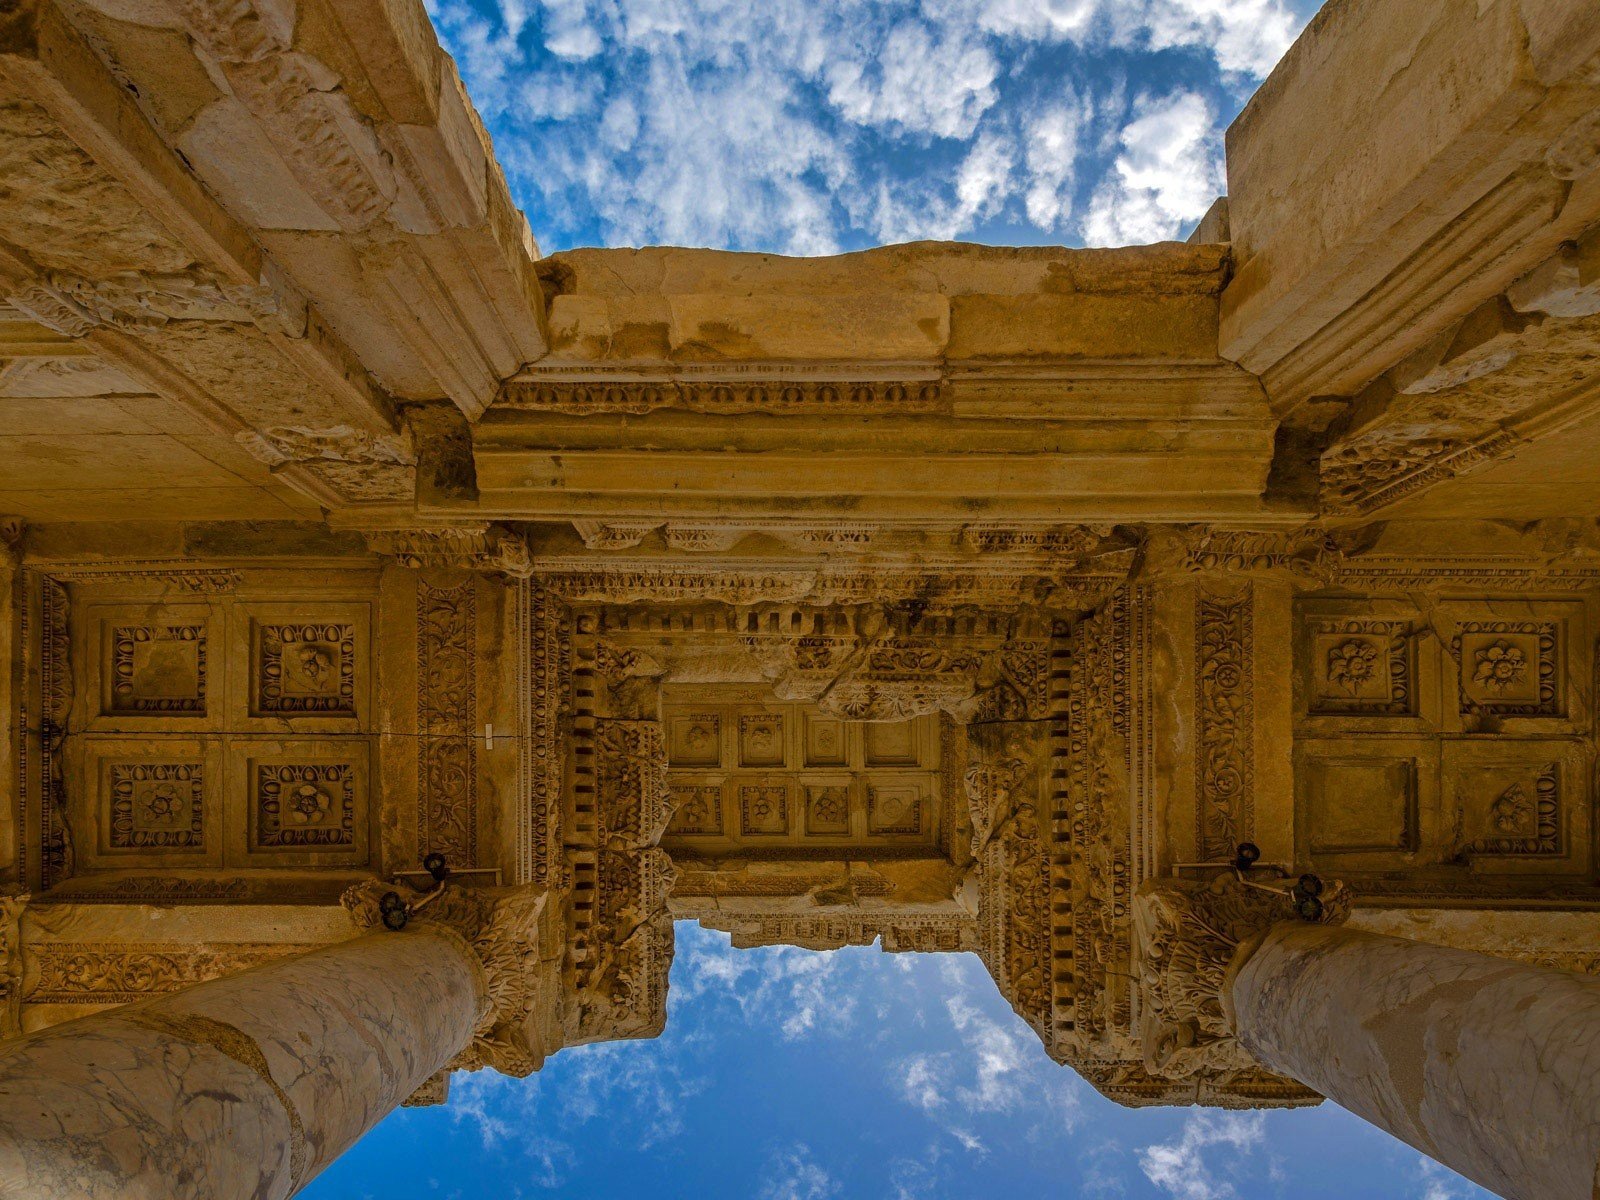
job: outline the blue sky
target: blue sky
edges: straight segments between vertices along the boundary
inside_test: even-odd
[[[516,195],[546,253],[581,245],[675,244],[815,255],[921,238],[1040,244],[1130,244],[1185,234],[1223,188],[1220,134],[1318,6],[1315,0],[428,0],[429,9],[490,129]]]
[[[309,1200],[516,1200],[523,1197],[641,1200],[989,1200],[994,1197],[1102,1200],[1480,1200],[1488,1195],[1331,1104],[1308,1110],[1237,1113],[1195,1109],[1121,1110],[1047,1057],[1034,1034],[1015,1017],[973,955],[887,955],[869,947],[818,954],[788,947],[734,951],[725,935],[680,922],[663,1038],[567,1049],[527,1080],[458,1073],[446,1108],[396,1111],[301,1194]]]
[[[1021,244],[1129,244],[1185,235],[1223,189],[1222,131],[1317,7],[1315,0],[429,0],[429,11],[457,62],[542,248],[665,243],[815,255],[925,237]],[[562,1051],[530,1080],[458,1075],[448,1107],[395,1112],[302,1194],[315,1200],[557,1197],[721,1200],[962,1200],[969,1197],[1122,1197],[1164,1200],[1476,1200],[1485,1194],[1336,1107],[1269,1113],[1119,1109],[1048,1058],[972,956],[887,956],[874,949],[733,951],[724,935],[681,924],[664,1038]]]

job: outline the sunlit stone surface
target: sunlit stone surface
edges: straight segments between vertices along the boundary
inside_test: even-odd
[[[1229,191],[1186,244],[1078,250],[919,243],[818,260],[665,248],[538,254],[455,71],[419,5],[279,0],[23,1],[0,13],[0,632],[5,808],[0,823],[0,1188],[58,1195],[288,1196],[395,1103],[442,1101],[451,1068],[526,1073],[566,1045],[660,1033],[675,917],[730,931],[736,944],[974,951],[1052,1055],[1122,1104],[1309,1105],[1327,1094],[1490,1188],[1539,1200],[1598,1195],[1593,1045],[1600,924],[1594,822],[1600,494],[1600,17],[1591,0],[1331,0],[1229,132]],[[1325,881],[1320,912],[1282,892],[1304,873]],[[1261,851],[1245,881],[1229,866],[1243,842]],[[108,1151],[88,1165],[67,1124]]]

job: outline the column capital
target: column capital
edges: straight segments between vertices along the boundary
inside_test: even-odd
[[[395,928],[385,919],[398,900],[408,914],[404,925],[445,929],[462,938],[482,968],[486,982],[485,1001],[475,1027],[472,1041],[446,1068],[474,1070],[487,1066],[505,1075],[523,1077],[538,1069],[544,1059],[544,998],[540,984],[540,923],[546,908],[546,889],[535,885],[473,890],[446,883],[431,892],[417,892],[404,883],[390,884],[374,879],[350,886],[340,899],[356,925],[361,929]],[[403,927],[395,936],[405,936]]]
[[[533,561],[526,540],[496,523],[476,522],[459,525],[362,530],[363,536],[373,553],[393,558],[402,565],[414,569],[437,568],[463,569],[488,574],[500,574],[513,579],[526,579],[533,574]]]
[[[1257,1065],[1236,1039],[1228,990],[1233,977],[1273,924],[1294,920],[1325,924],[1341,924],[1350,914],[1350,896],[1346,886],[1305,876],[1292,889],[1289,880],[1257,881],[1229,872],[1209,882],[1167,878],[1149,880],[1137,891],[1133,907],[1133,968],[1137,1005],[1137,1027],[1147,1070],[1154,1076],[1176,1079],[1249,1069]]]

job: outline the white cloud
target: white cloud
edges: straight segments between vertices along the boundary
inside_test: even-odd
[[[1165,131],[1167,148],[1189,154],[1154,184],[1139,151],[1163,136],[1146,128],[1160,106],[1137,112],[1121,138],[1112,124],[1124,74],[1139,78],[1139,54],[1178,46],[1210,55],[1219,95],[1269,68],[1301,22],[1285,0],[803,0],[499,0],[487,15],[468,0],[429,0],[430,7],[491,130],[537,232],[555,248],[581,231],[610,245],[673,243],[825,254],[864,240],[965,237],[994,223],[1057,241],[1082,234],[1091,242],[1141,240],[1192,218],[1185,178],[1214,195],[1217,104],[1175,114],[1205,121],[1200,151]],[[1096,189],[1097,142],[1109,129],[1117,148],[1109,177]],[[1132,56],[1112,69],[1091,68],[1092,56],[1109,46]]]
[[[1224,186],[1219,137],[1208,101],[1197,93],[1185,91],[1158,98],[1144,97],[1134,103],[1134,119],[1120,132],[1120,150],[1112,170],[1093,193],[1084,231],[1091,245],[1139,244],[1174,238],[1185,223],[1199,220]]]
[[[815,1162],[808,1147],[801,1144],[777,1156],[771,1164],[759,1194],[761,1200],[828,1200],[841,1194],[840,1184],[831,1174]]]
[[[1206,1150],[1215,1147],[1226,1147],[1239,1154],[1248,1151],[1263,1142],[1266,1118],[1260,1113],[1245,1114],[1196,1109],[1185,1121],[1179,1137],[1174,1141],[1147,1146],[1139,1153],[1140,1167],[1147,1178],[1177,1200],[1232,1200],[1237,1194],[1232,1185],[1215,1177],[1206,1161]]]

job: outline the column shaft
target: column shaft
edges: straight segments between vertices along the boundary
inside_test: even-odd
[[[484,971],[465,940],[449,930],[422,924],[399,933],[375,933],[156,999],[71,1021],[0,1047],[0,1196],[46,1200],[176,1198],[275,1200],[290,1196],[468,1044],[487,1000]]]
[[[1284,922],[1276,925],[1237,971],[1229,993],[1238,1040],[1262,1064],[1297,1079],[1421,1151],[1510,1200],[1600,1200],[1600,979],[1505,961],[1485,955],[1335,927]]]

